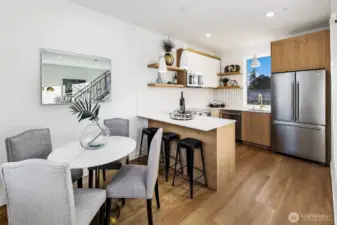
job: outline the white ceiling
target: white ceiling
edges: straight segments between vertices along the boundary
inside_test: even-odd
[[[328,26],[330,11],[330,0],[93,0],[70,0],[76,3],[119,19],[139,26],[163,35],[167,35],[180,40],[185,41],[189,44],[202,46],[212,50],[219,51],[277,39],[314,29]],[[276,14],[274,18],[267,18],[266,13],[272,10]],[[205,33],[211,33],[213,37],[209,38],[205,37]],[[288,10],[281,12],[283,8],[288,8]]]

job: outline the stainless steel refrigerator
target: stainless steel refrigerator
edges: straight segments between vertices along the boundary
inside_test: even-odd
[[[282,153],[322,163],[327,163],[326,146],[326,70],[311,70],[309,71],[303,71],[283,73],[276,73],[272,74],[271,82],[272,94],[272,150],[276,152]]]

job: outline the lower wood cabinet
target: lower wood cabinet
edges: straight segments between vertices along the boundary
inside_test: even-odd
[[[218,109],[212,109],[211,112],[211,116],[213,117],[220,118],[220,110]]]
[[[271,114],[269,113],[244,112],[243,112],[242,113],[242,141],[269,147],[271,146]]]

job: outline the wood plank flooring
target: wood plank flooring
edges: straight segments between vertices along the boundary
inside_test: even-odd
[[[188,182],[178,178],[175,186],[171,187],[172,174],[168,183],[164,182],[164,174],[161,170],[159,189],[161,201],[161,210],[157,209],[153,200],[154,223],[160,225],[279,225],[293,224],[288,220],[289,212],[299,213],[301,219],[295,224],[322,225],[333,225],[332,210],[332,200],[330,171],[327,167],[277,154],[273,154],[269,151],[238,144],[236,148],[236,174],[228,182],[227,186],[217,192],[207,189],[200,185],[195,185],[195,199],[189,199],[189,187]],[[146,200],[127,200],[126,205],[121,211],[121,216],[115,224],[126,225],[147,225]],[[0,225],[7,225],[5,210],[0,210]],[[315,213],[330,217],[323,220],[313,219]],[[107,178],[113,177],[113,173],[109,172]]]

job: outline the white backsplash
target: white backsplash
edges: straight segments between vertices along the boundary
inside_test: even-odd
[[[217,100],[223,101],[226,105],[227,108],[239,108],[237,109],[243,108],[243,89],[223,89],[225,90],[221,90],[215,91],[214,96],[215,94],[214,98]]]

